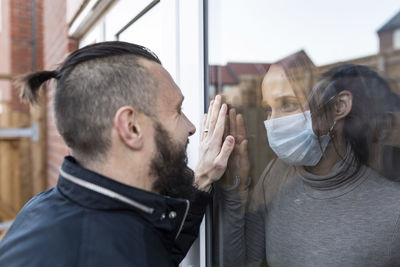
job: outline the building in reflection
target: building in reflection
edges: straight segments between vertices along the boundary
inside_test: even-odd
[[[318,72],[322,72],[336,65],[343,64],[356,64],[365,65],[374,69],[387,75],[394,84],[393,89],[395,93],[400,94],[399,86],[400,84],[400,11],[380,28],[377,32],[379,40],[379,52],[376,54],[341,62],[338,62],[331,64],[318,67]]]
[[[398,85],[393,88],[400,95],[399,87],[400,83],[400,11],[376,32],[379,39],[379,52],[376,54],[344,61],[337,62],[316,67],[304,50],[297,52],[279,60],[289,68],[305,68],[310,69],[310,66],[314,67],[313,81],[321,73],[337,65],[344,64],[356,64],[365,65],[380,72],[384,72],[390,79]],[[229,62],[225,65],[211,65],[209,71],[210,95],[221,94],[225,96],[227,102],[237,107],[259,106],[261,95],[258,93],[262,79],[268,70],[270,65],[277,62],[254,63],[248,62]],[[298,65],[298,62],[303,62],[303,66]],[[297,66],[291,65],[294,61]]]
[[[388,52],[398,49],[396,50],[400,49],[400,11],[392,18],[377,31],[379,38],[380,51],[384,51]]]

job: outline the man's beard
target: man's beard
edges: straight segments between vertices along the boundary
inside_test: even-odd
[[[150,175],[157,177],[153,185],[153,190],[160,194],[176,198],[183,198],[191,200],[194,196],[195,188],[193,185],[194,177],[194,171],[187,166],[188,159],[186,152],[187,142],[185,146],[180,146],[174,142],[168,133],[159,122],[154,122],[155,128],[155,140],[157,151],[151,162],[150,169]]]

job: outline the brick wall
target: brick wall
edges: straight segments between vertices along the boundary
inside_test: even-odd
[[[31,1],[21,0],[2,0],[2,29],[0,33],[0,74],[15,75],[26,73],[43,67],[42,53],[43,49],[42,35],[43,33],[41,16],[42,12],[42,0],[34,0],[35,8],[33,11],[31,7]],[[25,117],[29,118],[29,106],[20,102],[19,97],[19,91],[11,85],[11,82],[6,80],[0,80],[0,100],[8,104],[11,112],[19,112]],[[27,126],[28,120],[19,124],[17,119],[16,122],[15,127]],[[32,19],[34,15],[36,22],[35,27],[32,27]],[[31,35],[34,28],[35,35]],[[35,64],[32,63],[35,57]],[[35,43],[35,48],[32,47]]]
[[[42,37],[41,20],[42,4],[42,0],[35,0],[35,10],[31,10],[31,1],[21,0],[8,1],[9,7],[9,15],[10,31],[9,33],[11,42],[11,46],[9,51],[11,64],[10,65],[10,73],[15,74],[30,72],[35,68],[39,68],[43,65],[41,60],[42,46]],[[13,111],[20,111],[29,114],[29,106],[20,102],[19,99],[19,91],[12,87],[11,93],[10,106]],[[36,32],[35,36],[32,36],[32,16],[36,16]],[[36,48],[33,52],[32,45],[35,38],[36,40]],[[34,67],[32,63],[33,57],[36,57],[37,62]]]
[[[68,38],[68,28],[66,16],[66,0],[44,0],[44,5],[43,24],[45,25],[44,30],[44,68],[48,70],[52,70],[56,68],[58,64],[62,62],[69,53],[77,48],[77,41]],[[52,108],[52,98],[55,88],[54,83],[50,83],[46,91],[47,115],[47,186],[52,187],[57,183],[58,172],[64,156],[68,154],[68,150],[58,133],[54,124]]]

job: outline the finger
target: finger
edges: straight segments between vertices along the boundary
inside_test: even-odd
[[[208,128],[206,128],[207,114],[204,114],[203,120],[202,122],[201,135],[201,140],[200,138],[201,142],[204,138],[205,136],[205,134],[204,130]]]
[[[239,149],[240,154],[242,157],[243,158],[247,159],[248,157],[248,140],[246,139],[240,144]]]
[[[241,136],[242,135],[237,135],[235,139],[237,145],[238,143],[238,145],[241,144],[242,141],[245,140],[245,137]]]
[[[206,123],[208,114],[206,112],[203,117],[202,126],[202,130],[204,130],[206,126]]]
[[[238,114],[236,118],[237,134],[243,137],[244,138],[246,138],[246,132],[245,128],[244,121],[242,114]]]
[[[230,128],[228,115],[226,115],[225,118],[225,125],[223,137],[225,139],[229,134]]]
[[[209,129],[209,124],[211,123],[209,123],[211,112],[212,114],[212,109],[214,102],[214,100],[211,100],[208,110],[206,123],[205,125],[205,129]]]
[[[223,144],[220,152],[217,157],[216,156],[215,163],[216,167],[222,170],[222,169],[226,168],[228,161],[229,157],[231,154],[235,146],[234,147],[235,139],[234,140],[233,136],[227,136]]]
[[[231,109],[229,112],[229,119],[230,129],[230,133],[236,140],[236,133],[237,135],[236,128],[236,113],[235,109]]]
[[[212,128],[213,132],[212,136],[217,140],[220,140],[222,143],[222,139],[224,131],[226,118],[227,109],[227,105],[225,104],[223,104],[219,112],[218,119],[216,123],[215,128]],[[210,127],[212,127],[211,125]],[[220,142],[219,143],[220,145]]]
[[[212,109],[211,113],[209,116],[209,125],[208,130],[209,128],[209,134],[213,134],[214,128],[215,130],[215,125],[217,121],[220,112],[221,106],[221,96],[219,95],[218,94],[215,98]]]

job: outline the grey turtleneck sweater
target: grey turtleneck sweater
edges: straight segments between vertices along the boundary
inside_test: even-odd
[[[399,233],[400,199],[400,183],[393,182],[381,176],[371,169],[364,166],[356,168],[352,161],[352,156],[349,152],[344,161],[338,163],[327,176],[315,176],[300,168],[296,171],[278,160],[267,174],[267,179],[261,179],[249,201],[249,210],[245,212],[248,192],[236,192],[220,190],[218,195],[221,207],[220,228],[223,247],[220,254],[225,266],[241,266],[245,264],[256,266],[264,259],[270,267],[281,266],[285,267],[298,266],[316,267],[341,266],[400,266],[400,237]],[[278,192],[272,197],[270,187]],[[269,182],[280,178],[282,182]],[[281,178],[273,174],[282,174]],[[273,168],[284,168],[277,171]]]

